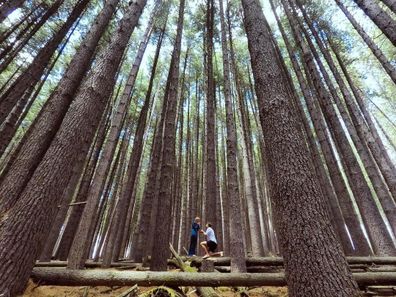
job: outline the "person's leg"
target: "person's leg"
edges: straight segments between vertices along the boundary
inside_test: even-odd
[[[212,241],[210,241],[208,242],[207,243],[209,254],[210,256],[214,256],[216,253],[217,245],[218,244]]]
[[[223,256],[223,252],[222,251],[220,252],[213,252],[215,253],[211,252],[210,251],[210,256],[213,257],[222,257]]]
[[[200,245],[204,250],[205,251],[205,255],[209,255],[207,243],[206,241],[202,242],[201,241]]]
[[[197,237],[192,235],[190,239],[190,245],[189,252],[189,256],[195,255],[196,253]]]

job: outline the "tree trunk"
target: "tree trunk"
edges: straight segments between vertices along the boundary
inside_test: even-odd
[[[396,45],[396,21],[373,0],[353,0],[366,14],[378,27],[388,38],[392,42],[395,47]]]
[[[0,186],[0,196],[8,198],[1,200],[0,207],[1,210],[7,210],[16,202],[20,194],[26,185],[31,175],[38,165],[59,128],[65,115],[90,64],[94,55],[97,44],[108,24],[119,0],[109,0],[106,5],[96,20],[91,30],[86,37],[84,42],[77,51],[57,88],[48,99],[32,125],[29,129],[25,140],[21,143],[16,157],[8,169],[6,174],[2,176]]]
[[[146,125],[147,117],[150,105],[153,85],[159,57],[160,52],[165,31],[165,24],[164,26],[159,34],[156,51],[154,57],[151,73],[150,79],[146,95],[145,101],[140,113],[134,139],[134,142],[132,150],[132,157],[135,155],[142,154],[142,145],[143,137]],[[148,200],[152,197],[144,194],[142,198],[141,217],[138,227],[138,231],[139,237],[137,243],[136,250],[134,253],[135,256],[134,259],[139,262],[142,260],[146,241],[143,234],[147,234],[149,225],[152,201]],[[150,170],[148,180],[154,178],[152,174],[156,173]],[[156,149],[155,139],[152,146],[152,152]],[[154,132],[154,138],[158,137]]]
[[[395,84],[396,82],[396,70],[394,66],[390,63],[384,54],[380,49],[357,22],[351,14],[340,0],[334,0],[349,20],[355,29],[365,42],[372,52],[376,57],[384,69],[392,79]]]
[[[253,162],[251,134],[251,129],[249,119],[246,111],[246,107],[243,95],[243,93],[240,81],[240,74],[236,62],[233,46],[233,41],[230,21],[229,19],[228,29],[229,33],[230,51],[231,63],[235,81],[241,119],[242,131],[244,143],[243,144],[247,161],[247,166],[243,165],[246,190],[246,195],[248,216],[252,245],[253,256],[259,256],[264,254],[263,241],[260,237],[261,231],[259,216],[259,210],[255,174]],[[264,250],[268,250],[267,246]],[[265,239],[264,243],[266,243]]]
[[[127,285],[152,286],[158,286],[163,285],[172,287],[185,286],[202,286],[207,287],[230,286],[286,286],[285,273],[233,273],[229,274],[206,272],[199,273],[161,272],[141,272],[119,271],[93,270],[84,271],[74,270],[67,270],[63,268],[35,268],[32,276],[34,281],[39,282],[45,285],[82,286],[123,286]],[[396,272],[364,272],[360,273],[354,273],[353,276],[358,284],[362,287],[370,285],[394,285],[394,280],[396,276]]]
[[[386,160],[387,164],[390,168],[391,174],[395,174],[396,170],[394,163],[391,159],[378,133],[377,127],[375,125],[371,116],[366,107],[366,103],[364,102],[364,98],[362,92],[357,88],[352,79],[342,59],[332,43],[331,39],[327,40],[341,68],[344,75],[347,80],[350,87],[356,99],[360,109],[369,128],[377,148],[375,149],[379,150],[379,154]],[[375,144],[369,143],[371,145]],[[393,180],[390,184],[394,182]]]
[[[182,201],[181,210],[180,227],[180,231],[178,235],[178,250],[180,254],[183,246],[187,248],[189,246],[184,246],[183,243],[188,244],[189,240],[190,231],[189,226],[192,219],[188,217],[189,209],[189,202],[191,198],[190,193],[190,187],[192,182],[191,177],[191,168],[190,164],[191,156],[191,128],[190,124],[191,118],[191,97],[190,90],[191,86],[189,81],[188,83],[187,90],[188,90],[187,101],[188,99],[187,108],[187,124],[186,126],[187,132],[185,144],[185,151],[184,166],[182,163],[184,173],[181,177],[181,197]],[[182,147],[181,143],[179,147]]]
[[[119,139],[118,151],[114,155],[114,159],[108,173],[107,184],[102,194],[103,198],[102,208],[100,206],[101,212],[96,217],[96,230],[97,228],[96,236],[90,236],[85,240],[90,248],[84,256],[86,259],[92,258],[96,263],[105,252],[109,243],[109,237],[111,234],[111,226],[115,219],[116,206],[119,204],[119,198],[117,201],[117,189],[115,186],[118,181],[119,175],[115,175],[121,171],[124,164],[120,162],[121,156],[124,156],[124,152],[123,148],[128,141],[125,140],[125,136]],[[130,123],[130,119],[128,115],[123,122],[123,127],[126,128]]]
[[[58,11],[59,7],[63,4],[64,0],[56,0],[46,12],[40,19],[37,24],[32,23],[33,27],[25,37],[24,34],[31,28],[29,27],[25,28],[17,37],[18,41],[22,39],[17,45],[17,40],[13,43],[5,48],[0,55],[0,59],[4,59],[4,60],[0,65],[0,73],[4,71],[8,66],[15,58],[20,51],[37,32],[49,19],[51,17]],[[7,58],[5,59],[4,58],[7,56]]]
[[[15,70],[4,83],[0,88],[0,93],[1,95],[6,88],[7,88],[10,83],[14,81],[15,78],[20,71],[22,67],[22,65],[19,65]]]
[[[322,84],[320,75],[313,61],[313,57],[301,40],[301,37],[297,31],[294,31],[298,42],[303,52],[303,56],[308,69],[306,71],[311,77],[317,91],[321,107],[325,117],[329,124],[330,129],[335,138],[336,144],[339,148],[344,158],[346,165],[347,173],[348,177],[354,181],[351,185],[353,191],[368,232],[375,254],[384,255],[392,255],[395,251],[392,240],[375,202],[372,197],[370,189],[366,181],[352,149],[350,145],[334,108],[330,95]],[[292,28],[298,28],[298,24],[293,23],[294,18],[290,18],[292,21]],[[335,90],[331,93],[336,96]],[[286,10],[287,14],[290,11]],[[326,76],[326,73],[321,73]]]
[[[299,28],[303,31],[301,24],[296,23],[289,10],[285,9],[299,44],[303,51],[303,56],[307,65],[313,82],[317,90],[320,104],[325,117],[331,127],[330,131],[334,134],[336,142],[340,149],[344,157],[350,177],[354,181],[351,185],[356,199],[364,218],[375,254],[384,255],[394,255],[396,251],[390,235],[387,230],[386,225],[374,200],[366,179],[346,135],[333,103],[333,97],[337,106],[347,130],[355,145],[358,153],[369,177],[373,180],[372,184],[377,192],[379,200],[383,203],[385,202],[388,210],[391,205],[385,192],[379,185],[380,180],[376,174],[376,167],[373,163],[371,157],[365,149],[356,134],[356,131],[352,124],[336,91],[310,39],[307,39],[311,50],[310,53],[301,40]],[[321,70],[321,72],[330,90],[330,94],[321,81],[321,75],[319,74],[313,59],[312,55],[314,56]]]
[[[384,222],[372,196],[369,188],[363,174],[341,125],[331,102],[331,98],[327,91],[321,82],[321,78],[313,62],[312,57],[306,48],[303,47],[305,62],[308,66],[308,71],[312,78],[318,93],[319,100],[322,110],[331,130],[334,134],[335,139],[345,162],[348,175],[354,182],[350,184],[354,193],[356,201],[362,214],[369,236],[375,254],[384,255],[392,255],[394,251],[393,243],[388,233]]]
[[[328,164],[330,175],[329,177],[322,162],[321,154],[315,140],[302,104],[298,98],[295,100],[302,120],[307,137],[309,147],[314,164],[317,176],[319,180],[323,193],[326,194],[327,200],[331,214],[331,220],[333,227],[341,242],[346,255],[351,255],[359,253],[362,245],[366,247],[366,253],[369,254],[369,248],[360,227],[360,223],[357,219],[352,202],[348,196],[348,192],[341,175],[337,167],[337,162],[331,148],[323,118],[316,113],[312,96],[308,89],[300,68],[296,59],[292,51],[292,48],[285,33],[282,25],[275,11],[274,1],[270,1],[272,9],[286,46],[290,58],[304,96],[309,103],[308,108],[313,116],[314,125],[319,142],[323,148],[324,157]],[[353,243],[356,245],[354,250],[346,230],[342,210],[351,214],[348,223],[352,219],[353,226],[360,237],[358,241]],[[334,193],[339,193],[341,199],[347,202],[345,207],[341,210],[337,197]],[[352,240],[356,237],[354,228],[351,233]],[[336,186],[333,191],[332,183],[330,177],[333,179]]]
[[[13,11],[22,6],[25,1],[26,0],[8,0],[7,2],[3,3],[0,7],[0,23],[2,23],[8,15],[12,13]]]
[[[396,1],[394,0],[379,0],[383,3],[387,6],[388,6],[391,11],[395,13],[396,13]]]
[[[71,37],[80,22],[80,18],[76,23],[76,24],[59,50],[56,56],[51,63],[48,68],[43,78],[32,95],[30,91],[26,92],[26,94],[19,99],[15,107],[14,107],[1,126],[0,131],[0,157],[4,153],[6,149],[16,132],[19,127],[20,126],[16,124],[20,121],[23,114],[28,112],[28,110],[35,100],[39,94],[43,86],[52,70],[57,62],[59,58],[62,54]],[[26,112],[23,111],[27,109]]]
[[[214,225],[216,221],[216,194],[217,190],[216,183],[216,158],[215,143],[216,139],[215,132],[215,85],[213,71],[213,58],[214,10],[214,0],[207,0],[206,11],[206,69],[207,78],[206,87],[206,163],[205,206],[205,221],[213,224]]]
[[[186,77],[186,71],[189,58],[189,46],[186,50],[183,65],[183,69],[181,81],[180,100],[178,110],[178,117],[177,121],[179,122],[178,134],[179,132],[178,149],[179,147],[178,154],[177,169],[175,172],[175,178],[173,188],[174,204],[174,225],[173,229],[172,238],[173,246],[177,246],[177,252],[181,253],[181,237],[183,233],[183,229],[182,220],[185,220],[184,216],[186,209],[186,202],[187,196],[184,192],[184,181],[183,177],[188,174],[186,169],[183,164],[184,131],[184,114],[185,110],[184,107],[186,99],[186,90],[189,90],[189,86],[187,86]]]
[[[193,177],[195,172],[194,169],[194,157],[193,159],[195,149],[194,136],[194,130],[195,122],[194,124],[193,101],[193,95],[189,92],[187,122],[189,123],[187,126],[186,152],[187,154],[185,163],[186,173],[184,181],[185,185],[186,196],[187,196],[185,208],[184,218],[182,222],[182,226],[184,226],[184,233],[182,238],[183,242],[189,242],[190,236],[190,223],[192,222],[193,218],[192,210],[193,206],[193,198],[192,194],[193,190]]]
[[[388,143],[388,144],[394,149],[392,150],[396,152],[396,145],[392,140],[388,134],[387,131],[385,131],[383,127],[379,121],[377,120],[379,119],[374,118],[375,121],[377,126],[379,127],[381,131]]]
[[[160,173],[160,167],[162,155],[162,135],[164,120],[168,101],[164,100],[162,107],[161,117],[159,119],[155,129],[153,145],[152,144],[150,171],[146,183],[143,201],[146,200],[146,203],[148,215],[147,216],[148,224],[144,226],[141,224],[142,227],[146,228],[147,232],[141,233],[143,235],[139,240],[139,246],[142,245],[143,256],[151,255],[155,237],[154,239],[153,231],[156,227],[158,204],[158,193]]]
[[[124,129],[126,130],[126,137],[122,144],[121,150],[120,163],[117,170],[116,183],[115,181],[114,192],[113,197],[118,198],[122,195],[123,184],[127,167],[127,161],[126,163],[127,157],[128,149],[133,128],[132,122],[134,121],[133,116],[129,115],[124,125]],[[118,260],[119,249],[112,251],[112,259]],[[107,257],[105,254],[107,249],[108,248],[103,248],[103,254],[104,252],[103,258]],[[108,244],[109,240],[105,243]],[[120,232],[120,230],[117,231]],[[117,255],[116,253],[117,250]]]
[[[224,93],[226,113],[227,141],[227,195],[230,219],[230,244],[231,266],[231,270],[237,272],[246,272],[246,266],[243,260],[245,253],[242,237],[240,232],[234,232],[237,230],[243,231],[241,228],[242,219],[241,214],[241,207],[239,199],[238,177],[237,170],[237,139],[234,118],[230,85],[230,66],[226,32],[227,28],[225,22],[222,0],[220,0],[221,37],[222,43],[223,61]]]
[[[22,95],[27,95],[26,92],[35,85],[40,79],[49,63],[52,56],[61,42],[75,22],[83,12],[90,0],[80,0],[73,9],[66,21],[49,41],[45,45],[39,52],[38,54],[30,65],[21,76],[19,76],[15,82],[10,86],[0,98],[0,123],[4,122],[5,119]]]
[[[354,244],[356,253],[362,255],[369,255],[371,252],[360,225],[352,200],[350,200],[354,197],[350,197],[347,190],[346,183],[341,174],[340,163],[338,166],[335,154],[331,146],[330,136],[323,118],[318,107],[313,98],[303,77],[300,67],[299,67],[295,56],[290,52],[292,62],[294,67],[309,110],[318,139],[329,171],[331,180],[333,184],[345,221],[351,232],[351,237]],[[289,44],[286,38],[284,43]],[[288,44],[288,49],[291,47]]]
[[[91,235],[95,227],[94,223],[94,214],[98,206],[102,193],[107,174],[110,168],[111,163],[117,144],[118,139],[122,129],[122,124],[126,116],[127,111],[130,106],[132,96],[132,92],[143,55],[152,30],[152,26],[150,22],[140,45],[123,93],[116,109],[114,113],[114,117],[111,121],[111,125],[107,141],[103,149],[101,158],[97,169],[92,179],[90,189],[87,196],[87,202],[71,249],[72,256],[69,260],[68,268],[83,268],[87,255],[86,251],[90,244]],[[123,193],[117,204],[115,218],[123,218],[117,214],[122,210],[126,210],[127,196],[129,196],[131,192]],[[116,236],[116,231],[121,221],[118,219],[112,222],[109,241],[114,244],[114,236]],[[111,261],[111,252],[105,254],[110,257],[106,257],[104,266]],[[113,248],[113,245],[109,243],[108,248]]]
[[[313,26],[301,4],[300,8],[309,27],[314,36],[316,41],[340,88],[350,115],[358,137],[353,137],[355,133],[350,133],[360,154],[372,183],[373,184],[383,208],[391,226],[396,234],[396,205],[390,193],[395,197],[396,197],[396,171],[393,172],[387,161],[381,152],[370,131],[363,119],[362,115],[360,111],[336,66],[330,54],[321,40],[316,30]],[[386,185],[382,179],[381,172],[386,182]],[[359,144],[361,140],[363,147]],[[377,170],[378,166],[381,171]],[[390,192],[388,192],[387,185]]]
[[[29,29],[42,14],[42,10],[43,6],[40,4],[36,6],[31,10],[31,11],[20,19],[20,21],[4,32],[0,32],[0,44],[2,44],[23,24],[27,22],[29,23],[23,29],[18,32],[16,39],[20,39],[17,37],[21,36],[20,33],[23,32],[26,28],[26,32]],[[33,15],[32,19],[30,17]]]
[[[59,236],[71,203],[72,202],[82,173],[86,164],[87,151],[83,150],[79,152],[78,161],[74,167],[72,175],[69,181],[67,186],[63,192],[62,195],[61,203],[58,207],[57,215],[52,225],[39,259],[40,262],[44,262],[51,261],[52,256],[54,248]]]
[[[277,53],[271,43],[271,38],[259,1],[255,0],[243,0],[242,3],[245,16],[244,23],[247,35],[252,67],[256,83],[255,87],[259,105],[261,122],[266,140],[271,149],[266,151],[269,164],[271,185],[277,229],[283,254],[285,259],[286,278],[290,296],[359,296],[356,283],[353,279],[348,267],[340,245],[337,241],[324,207],[324,200],[312,172],[312,166],[297,123],[289,102],[291,101],[290,88],[281,67],[276,61]]]
[[[89,162],[85,170],[74,202],[78,203],[85,202],[91,180],[94,173],[105,138],[110,122],[111,107],[108,103],[107,109],[103,115],[100,126],[99,125],[95,141],[93,144],[89,158]],[[55,259],[66,260],[68,257],[69,251],[83,211],[86,203],[73,207],[68,217],[65,228],[61,238],[57,252],[55,254]]]
[[[167,270],[167,258],[169,253],[167,249],[171,235],[169,227],[172,223],[169,214],[172,208],[171,202],[172,200],[172,183],[174,171],[175,155],[175,139],[176,129],[175,124],[177,108],[179,77],[179,65],[184,18],[185,0],[180,0],[177,28],[177,32],[175,44],[172,55],[171,68],[169,69],[168,80],[169,87],[167,88],[168,92],[165,92],[164,99],[167,103],[167,108],[164,120],[161,170],[159,184],[159,197],[158,201],[157,220],[153,234],[157,244],[152,246],[152,257],[150,269],[154,271]]]
[[[65,187],[80,150],[91,143],[95,129],[99,123],[101,116],[110,97],[112,89],[115,83],[115,76],[130,36],[139,18],[147,1],[141,0],[130,4],[122,20],[120,25],[109,46],[98,61],[97,66],[83,84],[80,92],[69,109],[56,136],[56,140],[52,143],[14,207],[2,216],[0,227],[0,293],[15,295],[23,290],[27,282],[36,257],[41,250],[41,244],[54,218],[61,193]]]

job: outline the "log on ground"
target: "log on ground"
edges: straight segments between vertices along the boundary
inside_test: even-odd
[[[44,262],[37,262],[35,263],[35,267],[66,267],[68,262],[66,261],[60,261],[54,260],[56,261]],[[133,268],[140,267],[142,263],[128,262],[122,261],[124,262],[113,262],[111,263],[111,267],[124,267]],[[97,262],[88,261],[85,263],[85,267],[90,268],[102,267],[102,263],[101,261]]]
[[[93,270],[70,270],[63,268],[41,268],[35,267],[32,273],[32,279],[36,282],[40,281],[41,284],[56,285],[83,286],[117,286],[115,285],[125,286],[129,285],[148,286],[166,285],[167,286],[198,286],[207,287],[230,286],[282,286],[286,285],[284,273],[230,273],[226,274],[218,273],[195,273],[173,272],[143,272],[123,271],[101,270],[97,269]],[[396,272],[364,272],[362,273],[352,273],[360,287],[371,285],[396,285]]]
[[[396,265],[396,257],[390,257],[368,256],[355,256],[351,257],[347,257],[347,260],[350,265],[354,264],[368,265],[372,264],[381,265]],[[283,257],[247,257],[246,260],[246,264],[249,268],[249,266],[283,266]],[[215,266],[230,266],[230,257],[220,257],[218,258],[208,258],[213,262]],[[202,263],[202,258],[198,257],[191,257],[191,266],[195,267],[199,267]]]
[[[284,272],[284,270],[282,266],[248,266],[247,268],[247,272],[254,273],[273,273]],[[230,266],[215,266],[215,270],[219,272],[225,273],[229,273],[232,271],[231,270]],[[361,270],[362,272],[367,271],[365,270]]]

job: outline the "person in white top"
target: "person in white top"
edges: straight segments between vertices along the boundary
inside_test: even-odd
[[[206,241],[201,242],[200,245],[204,250],[205,251],[205,255],[203,257],[204,259],[209,257],[212,256],[221,256],[224,254],[221,252],[216,252],[217,246],[217,240],[213,229],[211,223],[207,223],[206,226],[206,231],[200,230],[200,232],[204,234],[206,237]]]

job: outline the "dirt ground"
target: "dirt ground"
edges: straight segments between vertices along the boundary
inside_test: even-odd
[[[91,297],[116,297],[130,288],[131,287],[107,287],[103,286],[93,287],[86,287],[80,286],[76,287],[60,286],[39,286],[31,281],[30,281],[27,288],[22,297],[84,297],[82,296]],[[248,291],[250,297],[287,297],[287,288],[283,287],[260,287],[258,288],[253,288]],[[236,293],[230,288],[221,287],[216,289],[220,297],[221,296],[228,297],[241,296]],[[187,294],[190,297],[197,297],[197,296],[190,287]],[[139,294],[150,289],[150,288],[139,287]]]

